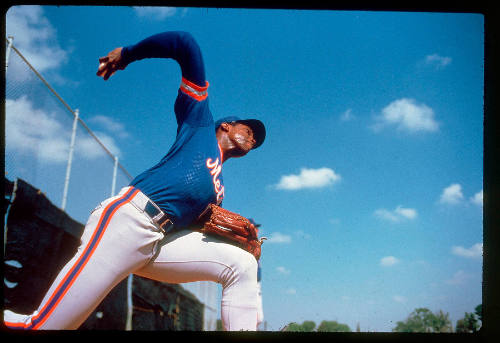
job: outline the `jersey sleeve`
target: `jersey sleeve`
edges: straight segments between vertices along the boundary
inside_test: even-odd
[[[122,61],[127,65],[135,61],[147,58],[171,58],[178,62],[182,73],[182,77],[174,109],[177,121],[179,133],[184,123],[194,127],[207,126],[214,122],[208,106],[207,94],[208,83],[205,79],[205,71],[204,64],[200,48],[193,36],[189,32],[175,31],[170,31],[151,36],[133,45],[122,48]]]
[[[170,31],[151,36],[133,45],[122,48],[122,56],[123,62],[127,65],[135,61],[147,58],[170,58],[176,60],[180,66],[183,80],[187,81],[193,85],[195,85],[194,89],[198,88],[202,89],[206,87],[205,72],[203,60],[200,48],[191,34],[187,32],[175,31]]]

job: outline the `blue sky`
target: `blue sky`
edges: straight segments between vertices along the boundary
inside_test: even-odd
[[[172,108],[180,81],[180,70],[175,62],[167,60],[146,60],[132,64],[106,82],[95,76],[99,59],[115,47],[132,44],[152,34],[169,30],[191,31],[202,48],[209,84],[209,101],[215,119],[229,115],[258,118],[266,124],[268,134],[264,145],[244,158],[227,162],[223,169],[226,194],[224,207],[254,218],[268,238],[262,249],[264,315],[270,330],[278,330],[289,322],[334,320],[365,331],[389,331],[418,306],[450,313],[453,324],[481,303],[483,150],[483,15],[470,13],[435,13],[187,8],[77,7],[30,6],[10,9],[7,15],[7,34],[14,36],[14,45],[26,56],[69,105],[80,110],[81,117],[118,156],[124,167],[134,176],[158,161],[167,151],[174,138],[176,126]],[[17,128],[7,112],[7,151],[29,160],[33,151],[8,135]],[[84,197],[80,192],[79,201],[72,201],[70,213],[81,222],[102,197]],[[51,149],[45,155],[39,151],[40,169],[66,165]],[[110,188],[91,176],[95,168],[86,168],[81,175],[83,187]],[[12,95],[12,104],[38,108],[34,100]],[[58,131],[53,122],[43,142],[52,142]],[[88,154],[80,163],[91,166]],[[42,171],[34,178],[43,184]]]

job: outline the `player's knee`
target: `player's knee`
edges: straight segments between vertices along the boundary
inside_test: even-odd
[[[257,279],[257,273],[258,265],[256,260],[254,256],[249,253],[245,252],[245,257],[238,260],[238,270],[240,275],[253,281],[255,278],[255,282]]]
[[[223,287],[228,287],[236,283],[257,283],[257,270],[258,266],[254,256],[246,252],[242,252],[244,253],[238,255],[231,264],[224,274],[221,279],[221,283]]]

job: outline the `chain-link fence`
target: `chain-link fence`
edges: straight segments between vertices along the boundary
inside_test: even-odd
[[[85,225],[90,212],[99,202],[119,192],[121,188],[128,185],[132,177],[118,160],[80,117],[79,110],[68,105],[13,44],[13,37],[8,37],[6,42],[5,91],[5,177],[11,181],[21,178],[43,192],[53,204],[59,207],[74,219]],[[217,285],[207,282],[197,282],[183,286],[199,298],[205,304],[204,325],[205,330],[215,330],[217,311]]]
[[[131,181],[131,176],[118,160],[88,127],[79,116],[79,111],[70,107],[30,64],[8,39],[7,54],[5,100],[6,123],[5,128],[5,176],[12,181],[16,178],[20,178],[40,189],[56,205],[60,207],[75,219],[83,223],[87,220],[90,210],[101,201],[117,192]]]

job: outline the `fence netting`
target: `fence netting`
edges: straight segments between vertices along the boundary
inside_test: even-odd
[[[103,145],[81,120],[77,120],[76,130],[69,174],[68,167],[74,122],[77,110],[70,108],[58,98],[42,79],[35,73],[16,50],[12,50],[9,56],[9,63],[6,72],[5,105],[5,177],[12,181],[16,178],[20,178],[40,189],[56,205],[63,208],[73,218],[83,223],[87,220],[90,210],[101,201],[117,192],[131,181],[131,177],[123,167],[115,166],[115,159]]]

